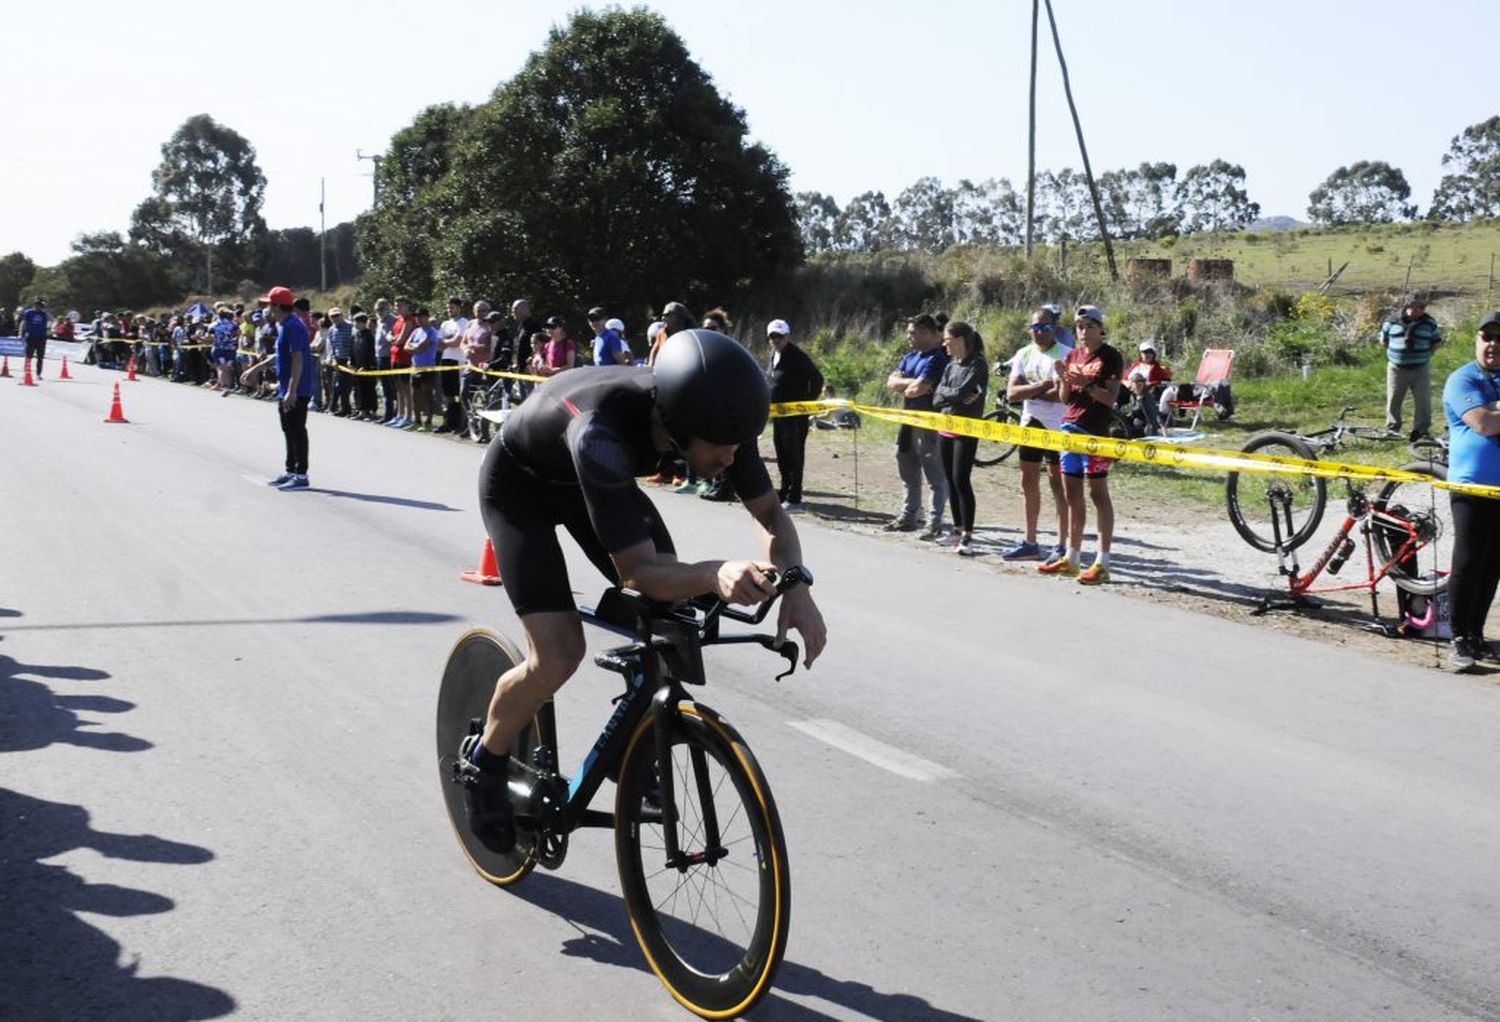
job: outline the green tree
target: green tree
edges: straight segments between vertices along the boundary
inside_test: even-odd
[[[661,16],[639,8],[580,12],[553,32],[517,75],[474,110],[451,152],[451,166],[422,198],[431,215],[419,226],[430,245],[431,286],[392,266],[389,279],[417,293],[528,294],[542,308],[579,316],[591,303],[639,313],[668,299],[732,304],[801,263],[803,256],[784,166],[765,148],[748,142],[744,113],[724,99]],[[384,233],[382,224],[370,224],[361,238]],[[372,219],[387,217],[384,195]],[[372,265],[387,254],[362,250]]]
[[[152,173],[153,193],[133,211],[130,234],[132,241],[169,259],[189,281],[212,291],[214,275],[232,280],[256,268],[266,228],[261,213],[266,181],[256,162],[254,149],[244,137],[202,113],[186,120],[161,148],[162,162]]]
[[[1360,161],[1346,167],[1339,167],[1309,195],[1308,215],[1317,224],[1330,226],[1367,223],[1389,223],[1414,217],[1418,208],[1408,202],[1411,191],[1402,171],[1382,161]]]
[[[13,309],[21,303],[22,292],[30,285],[35,274],[36,267],[32,260],[17,250],[0,259],[0,307]]]
[[[962,178],[952,192],[954,241],[959,244],[995,246],[1018,243],[1024,229],[1024,204],[1007,179],[988,179],[976,183]]]
[[[1254,221],[1260,214],[1259,204],[1250,201],[1244,186],[1245,174],[1243,167],[1216,158],[1211,164],[1191,167],[1183,176],[1177,192],[1184,218],[1183,229],[1190,232],[1237,230]]]
[[[843,252],[873,252],[885,249],[890,243],[892,232],[892,210],[882,191],[869,191],[856,196],[841,211],[834,225],[834,249]]]
[[[1463,222],[1475,218],[1500,216],[1500,114],[1467,128],[1451,140],[1449,150],[1442,158],[1442,165],[1453,169],[1442,178],[1435,192],[1428,218]]]
[[[954,242],[954,196],[936,177],[924,176],[903,190],[892,203],[893,241],[898,247],[940,253]]]
[[[440,103],[422,110],[412,123],[395,134],[383,159],[377,164],[375,208],[355,222],[358,257],[366,268],[364,281],[368,291],[390,297],[399,292],[432,298],[437,292],[433,274],[434,228],[441,222],[440,191],[452,168],[452,156],[473,120],[473,107]],[[497,148],[495,159],[526,158],[519,150],[508,151],[502,146]],[[498,246],[507,240],[496,237],[493,242]]]
[[[795,198],[798,229],[804,249],[809,255],[829,251],[833,248],[834,227],[840,212],[836,202],[832,197],[815,191],[797,193]]]
[[[50,306],[60,314],[69,309],[77,309],[87,318],[97,310],[135,310],[181,297],[181,290],[166,259],[137,244],[129,244],[116,232],[98,232],[81,236],[72,243],[73,255],[54,267],[38,269],[32,283],[33,289],[46,296]]]
[[[1177,168],[1175,164],[1164,162],[1140,164],[1134,171],[1121,171],[1122,200],[1125,212],[1124,221],[1131,233],[1122,233],[1120,237],[1158,239],[1175,236],[1182,231],[1183,214],[1178,196]]]
[[[319,259],[324,256],[317,231],[309,227],[296,227],[269,231],[266,238],[262,278],[269,284],[290,286],[294,288],[320,286],[324,268]],[[359,274],[359,265],[354,248],[354,224],[348,221],[328,229],[326,240],[326,270],[329,287],[336,287],[353,281]]]

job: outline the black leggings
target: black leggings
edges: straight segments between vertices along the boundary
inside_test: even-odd
[[[971,474],[977,449],[977,437],[940,437],[938,441],[939,458],[948,487],[951,517],[955,528],[962,533],[973,532],[975,513],[975,497],[971,482]]]
[[[1482,638],[1484,626],[1500,580],[1500,500],[1453,493],[1451,499],[1454,534],[1451,573],[1448,582],[1453,637]]]
[[[296,397],[293,409],[289,411],[284,410],[279,399],[277,403],[281,426],[285,436],[286,454],[286,473],[306,475],[308,467],[309,444],[307,426],[308,409],[310,397]]]

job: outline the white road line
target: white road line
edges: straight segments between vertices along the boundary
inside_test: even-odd
[[[830,719],[813,719],[804,721],[789,721],[789,726],[803,733],[897,775],[924,782],[960,776],[954,770],[889,745]]]

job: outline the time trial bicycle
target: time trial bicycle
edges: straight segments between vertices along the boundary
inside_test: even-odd
[[[497,678],[521,660],[520,649],[498,633],[476,628],[460,638],[448,658],[439,691],[436,732],[438,767],[448,814],[464,855],[482,878],[500,887],[519,883],[538,865],[554,870],[564,862],[570,833],[581,827],[612,828],[625,911],[649,966],[680,1005],[705,1018],[731,1017],[750,1009],[769,990],[784,953],[789,928],[790,882],[784,834],[769,784],[745,741],[722,716],[689,695],[685,686],[706,684],[702,649],[712,645],[757,644],[780,653],[789,664],[778,680],[795,670],[799,647],[768,634],[721,634],[723,618],[758,625],[787,588],[813,582],[807,569],[793,566],[772,579],[777,594],[751,612],[736,610],[714,596],[666,605],[621,588],[607,589],[596,608],[579,611],[587,622],[627,636],[631,642],[596,655],[597,666],[621,675],[626,685],[595,743],[571,778],[559,772],[554,703],[546,703],[511,748],[509,786],[518,838],[512,850],[501,854],[486,847],[469,828],[457,766],[461,740],[481,731]],[[589,808],[606,779],[616,783],[613,813]]]

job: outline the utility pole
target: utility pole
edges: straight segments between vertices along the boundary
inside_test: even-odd
[[[382,154],[375,154],[367,155],[357,148],[356,155],[358,160],[362,161],[367,160],[371,162],[373,167],[372,175],[373,187],[373,204],[378,205],[379,191],[379,169],[381,161],[385,158]]]
[[[325,211],[326,189],[326,178],[320,178],[320,201],[319,205],[320,219],[320,230],[319,234],[320,248],[320,290],[326,293],[327,289],[326,248],[326,222]]]
[[[1027,198],[1025,242],[1026,257],[1029,261],[1033,255],[1035,200],[1036,83],[1037,67],[1039,8],[1040,0],[1033,0],[1031,39],[1030,84],[1028,150]]]

